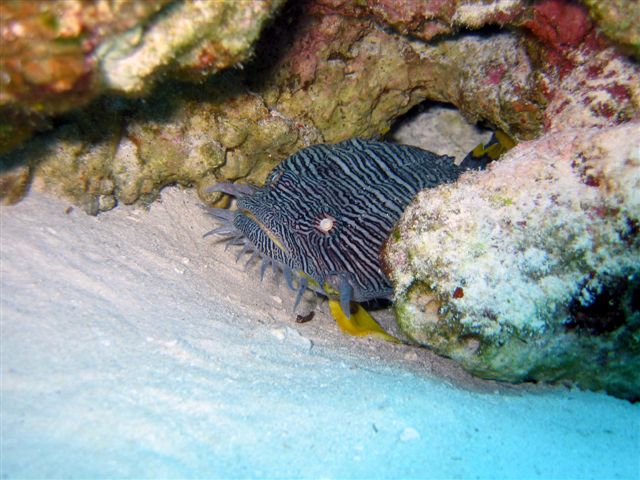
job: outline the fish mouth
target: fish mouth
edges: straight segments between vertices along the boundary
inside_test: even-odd
[[[260,280],[262,281],[268,266],[272,267],[276,281],[278,281],[279,271],[283,274],[288,286],[291,290],[297,290],[296,299],[292,310],[296,310],[307,288],[317,286],[316,282],[302,272],[294,270],[286,264],[260,251],[243,232],[234,226],[234,221],[237,215],[241,214],[257,225],[260,230],[268,236],[278,248],[287,255],[287,250],[278,236],[273,232],[250,211],[243,208],[232,210],[208,207],[206,211],[222,225],[204,234],[204,237],[215,235],[226,237],[227,245],[226,249],[230,245],[239,245],[243,247],[236,256],[236,262],[246,253],[253,252],[245,265],[245,269],[256,258],[260,258],[262,262],[260,269]],[[297,286],[294,286],[294,280],[297,280]]]
[[[266,234],[269,238],[285,255],[289,255],[288,249],[284,245],[280,238],[261,221],[250,211],[245,209],[239,209],[240,212],[256,224],[264,234]]]

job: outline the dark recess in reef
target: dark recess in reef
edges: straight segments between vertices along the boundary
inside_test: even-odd
[[[625,324],[626,317],[630,314],[637,313],[640,302],[640,284],[632,284],[625,279],[617,279],[599,293],[591,304],[586,306],[580,304],[578,300],[574,299],[569,307],[571,319],[565,326],[567,330],[575,330],[597,336],[613,332]]]

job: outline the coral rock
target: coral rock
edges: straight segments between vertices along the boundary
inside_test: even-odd
[[[35,0],[7,0],[0,3],[0,87],[0,117],[8,118],[0,121],[0,153],[9,151],[36,129],[45,125],[41,118],[82,106],[106,91],[139,96],[149,91],[160,76],[168,74],[201,81],[211,73],[247,60],[252,52],[251,48],[266,22],[284,0],[253,2],[187,0],[130,0],[124,1],[90,0],[45,1]],[[19,115],[28,119],[17,126],[10,119]]]
[[[589,15],[590,10],[569,0],[456,2],[452,1],[310,0],[289,3],[254,47],[254,41],[283,1],[239,2],[232,1],[108,2],[98,0],[85,2],[3,2],[0,7],[11,20],[3,31],[2,60],[10,79],[0,98],[0,149],[16,146],[34,131],[51,125],[49,114],[64,112],[108,90],[111,96],[55,121],[59,130],[0,158],[6,165],[24,161],[35,184],[65,195],[94,213],[111,204],[152,201],[163,186],[173,183],[200,187],[210,181],[260,181],[274,164],[311,142],[336,142],[355,137],[373,138],[387,133],[396,119],[426,99],[455,105],[470,123],[485,122],[521,141],[564,129],[614,125],[640,118],[639,66],[608,44]],[[58,142],[67,143],[72,130],[74,149],[57,148]],[[30,48],[37,54],[32,65],[23,57]],[[471,30],[491,26],[509,26],[499,31],[490,27],[477,34]],[[201,86],[175,81],[175,77],[199,82]],[[202,195],[204,202],[215,201],[218,196]],[[47,137],[54,145],[41,148]],[[28,38],[19,33],[34,30]]]
[[[5,157],[5,162],[17,165],[31,164],[35,188],[48,191],[70,198],[91,215],[112,208],[119,202],[128,204],[140,201],[146,204],[154,200],[163,186],[174,184],[196,187],[204,200],[209,203],[218,199],[220,194],[204,194],[204,188],[213,183],[240,179],[244,182],[261,183],[278,161],[297,150],[322,140],[317,131],[307,128],[268,108],[258,96],[236,89],[237,80],[233,77],[228,80],[191,88],[166,86],[158,91],[167,99],[162,103],[133,102],[125,103],[108,98],[78,116],[74,121],[36,138]]]
[[[199,81],[210,74],[232,65],[239,64],[248,58],[252,47],[266,21],[284,2],[280,0],[252,2],[194,0],[189,2],[180,2],[165,9],[156,20],[144,28],[140,27],[112,37],[101,44],[97,51],[102,80],[108,90],[129,94],[140,94],[148,91],[159,74],[174,70],[183,72],[183,77],[193,77]]]
[[[542,380],[547,381],[570,380],[585,388],[602,389],[619,396],[636,400],[640,398],[640,240],[640,122],[603,130],[595,129],[568,130],[521,144],[486,172],[466,173],[457,183],[422,192],[405,213],[384,255],[396,289],[396,307],[400,326],[412,339],[460,362],[465,368],[480,376],[509,381]]]
[[[356,136],[369,137],[386,133],[392,121],[415,105],[427,99],[455,104],[472,123],[482,118],[520,138],[534,138],[542,127],[543,100],[539,93],[524,43],[514,34],[500,33],[484,36],[466,35],[432,44],[414,40],[392,32],[368,20],[333,14],[306,17],[296,39],[277,66],[275,81],[265,91],[265,101],[290,117],[304,118],[320,129],[328,142],[335,142]]]
[[[597,0],[583,0],[589,9],[591,15],[600,30],[606,35],[627,50],[638,60],[640,60],[640,3],[633,0],[609,0],[605,2]]]

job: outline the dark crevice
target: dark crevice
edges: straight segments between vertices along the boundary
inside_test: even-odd
[[[595,298],[591,305],[582,305],[578,299],[574,299],[569,307],[570,321],[564,325],[567,330],[573,330],[580,333],[597,336],[612,333],[625,324],[628,316],[639,311],[640,305],[640,283],[631,284],[627,278],[613,279]]]

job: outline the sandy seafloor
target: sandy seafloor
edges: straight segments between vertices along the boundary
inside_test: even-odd
[[[149,209],[124,206],[92,218],[63,200],[35,192],[17,206],[1,208],[1,478],[187,478],[572,478],[579,479],[640,478],[640,406],[599,393],[537,385],[515,386],[473,379],[451,362],[422,349],[343,335],[329,316],[326,304],[308,295],[302,310],[316,309],[314,320],[299,325],[292,310],[294,295],[281,280],[279,288],[269,273],[261,285],[258,267],[235,263],[235,250],[201,234],[214,227],[192,191],[169,187]],[[393,321],[389,311],[374,314],[387,322]]]

